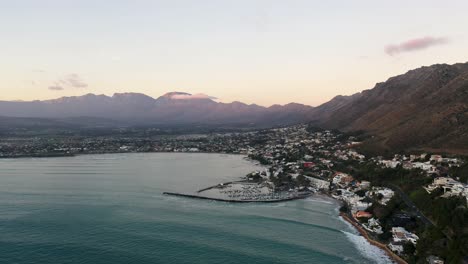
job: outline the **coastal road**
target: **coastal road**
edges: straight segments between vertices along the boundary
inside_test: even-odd
[[[407,206],[413,210],[413,211],[422,222],[429,226],[435,226],[435,224],[421,212],[409,197],[397,186],[393,184],[390,184],[390,187],[400,196]]]

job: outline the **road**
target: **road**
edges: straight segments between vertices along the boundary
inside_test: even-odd
[[[413,211],[422,222],[429,226],[435,226],[435,224],[421,212],[409,197],[397,186],[393,184],[390,184],[390,187],[400,196],[407,206],[413,210]]]

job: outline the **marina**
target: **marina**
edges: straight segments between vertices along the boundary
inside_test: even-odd
[[[204,188],[197,191],[196,194],[191,194],[172,192],[165,192],[162,194],[190,198],[210,200],[235,203],[243,203],[260,202],[267,203],[287,201],[306,198],[311,196],[314,192],[307,190],[300,191],[293,189],[286,191],[281,191],[275,190],[274,185],[269,182],[231,181]]]

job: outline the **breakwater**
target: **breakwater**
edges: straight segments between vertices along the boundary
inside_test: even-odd
[[[270,203],[288,201],[303,199],[311,196],[314,193],[306,193],[290,197],[278,199],[264,200],[246,200],[226,199],[209,197],[196,195],[170,192],[163,192],[164,195],[167,195],[183,197],[197,199],[210,200],[223,202],[234,203]]]

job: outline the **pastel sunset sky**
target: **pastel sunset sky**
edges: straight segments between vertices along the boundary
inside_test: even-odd
[[[294,102],[317,105],[339,94],[348,95],[373,87],[377,83],[417,67],[439,63],[468,62],[468,1],[464,0],[403,0],[383,1],[373,0],[341,1],[287,0],[169,0],[163,1],[151,0],[79,0],[0,0],[0,100],[23,100],[46,99],[90,93],[111,95],[117,92],[137,92],[156,97],[171,91],[208,94],[224,102],[239,101],[264,105]]]

